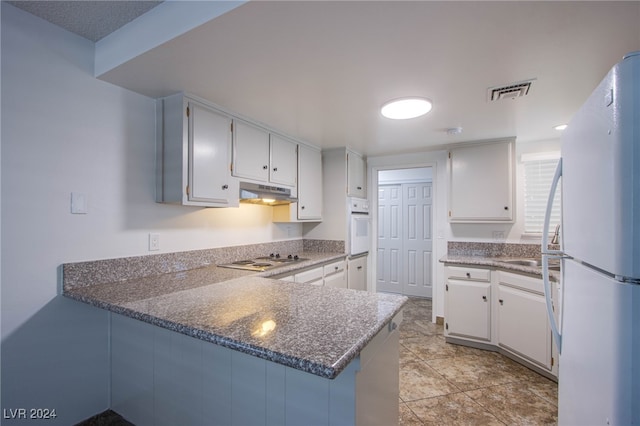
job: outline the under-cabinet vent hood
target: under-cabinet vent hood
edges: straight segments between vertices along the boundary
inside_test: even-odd
[[[504,99],[514,99],[520,97],[526,96],[528,94],[532,84],[535,79],[532,79],[524,81],[508,84],[510,85],[498,86],[489,88],[487,92],[488,101],[496,101]]]
[[[240,182],[240,202],[276,206],[274,205],[290,204],[298,201],[298,199],[291,196],[291,189],[289,188],[272,186],[246,182]]]

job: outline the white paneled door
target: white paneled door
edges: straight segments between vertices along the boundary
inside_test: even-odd
[[[408,183],[379,186],[378,213],[378,254],[377,289],[381,291],[399,293],[410,296],[432,297],[432,219],[432,183]]]
[[[402,185],[380,185],[378,191],[379,195],[378,202],[378,236],[377,259],[377,290],[385,292],[402,293],[402,263],[401,259],[402,243]]]

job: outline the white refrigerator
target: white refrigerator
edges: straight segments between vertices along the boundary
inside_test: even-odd
[[[555,301],[560,320],[556,323],[548,297],[548,309],[554,337],[559,350],[559,395],[558,424],[563,425],[619,425],[640,424],[640,52],[632,52],[615,65],[570,122],[562,137],[561,150],[562,157],[556,175],[556,182],[561,175],[562,201],[561,251],[547,250],[549,208],[543,240],[543,266],[554,256],[563,258],[559,301]],[[545,287],[549,295],[548,273],[545,269]],[[550,193],[550,201],[555,191],[555,185]]]

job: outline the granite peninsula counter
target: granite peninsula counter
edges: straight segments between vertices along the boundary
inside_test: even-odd
[[[69,264],[63,266],[65,296],[116,313],[110,320],[112,344],[112,408],[136,424],[155,423],[148,419],[160,417],[157,384],[165,369],[158,369],[158,359],[164,359],[172,371],[186,371],[175,380],[182,381],[194,367],[182,365],[178,359],[166,359],[165,351],[175,351],[176,340],[187,348],[188,357],[195,357],[202,370],[190,379],[188,387],[216,387],[209,394],[209,404],[216,408],[215,419],[226,424],[254,424],[270,413],[265,407],[275,397],[278,401],[277,423],[284,424],[328,416],[321,424],[344,423],[351,424],[364,423],[364,411],[376,412],[375,404],[367,403],[367,392],[356,392],[372,380],[366,378],[382,368],[365,365],[382,346],[380,342],[392,341],[382,358],[392,369],[398,362],[397,324],[401,322],[401,311],[407,297],[288,282],[267,278],[292,271],[295,267],[287,266],[261,273],[221,268],[212,265],[174,272],[82,286],[74,278],[74,266],[88,269],[89,265]],[[147,407],[133,406],[127,390],[150,374],[154,377],[148,384]],[[312,267],[345,257],[344,253],[302,253],[309,260],[296,265],[295,269]],[[207,398],[206,391],[190,410],[191,414],[174,419],[184,424],[212,421],[210,417],[200,417]],[[202,383],[203,379],[221,367],[224,379]],[[153,365],[153,372],[141,377],[137,370],[148,368],[148,363]],[[317,391],[325,387],[327,399],[325,407]],[[145,360],[136,369],[127,365],[141,357]],[[245,374],[252,369],[258,372],[250,378]],[[217,355],[210,358],[203,355],[212,351]],[[245,389],[248,383],[253,383],[251,390]]]

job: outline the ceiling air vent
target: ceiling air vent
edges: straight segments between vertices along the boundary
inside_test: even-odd
[[[488,89],[488,101],[496,101],[504,99],[513,99],[524,96],[528,94],[532,84],[535,79],[531,79],[525,81],[514,83],[508,85],[492,87]]]

